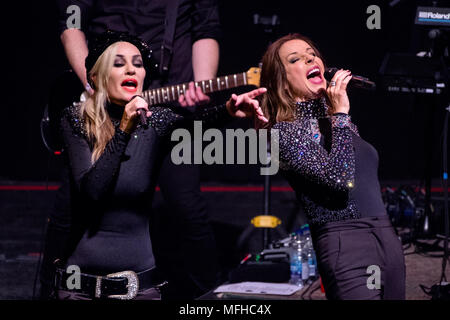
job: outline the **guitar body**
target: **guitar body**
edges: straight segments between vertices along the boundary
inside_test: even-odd
[[[48,102],[45,108],[43,117],[41,121],[41,133],[43,141],[49,151],[53,152],[62,150],[61,134],[59,128],[59,122],[62,116],[62,111],[73,103],[80,100],[80,96],[84,90],[84,89],[77,75],[71,70],[67,70],[55,80],[50,90]]]

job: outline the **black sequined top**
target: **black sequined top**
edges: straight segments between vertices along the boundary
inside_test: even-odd
[[[299,200],[303,205],[311,226],[319,226],[329,222],[371,216],[385,215],[386,213],[382,200],[378,178],[378,155],[375,149],[360,137],[356,126],[352,123],[349,115],[340,113],[330,116],[324,99],[317,99],[304,102],[297,103],[295,122],[277,122],[272,128],[279,129],[280,169],[295,191]]]
[[[108,106],[108,112],[116,128],[116,132],[97,161],[91,164],[91,146],[86,134],[83,121],[80,117],[80,109],[78,104],[66,109],[61,124],[66,156],[69,162],[73,187],[72,204],[73,220],[67,265],[78,265],[83,273],[104,274],[126,270],[141,271],[154,267],[155,263],[149,232],[149,214],[165,143],[169,140],[173,129],[190,125],[193,120],[203,120],[203,125],[220,125],[219,121],[228,121],[231,117],[224,106],[209,108],[198,108],[195,113],[183,115],[175,113],[169,108],[151,107],[152,115],[148,119],[148,126],[139,126],[131,135],[123,132],[118,128],[124,107]]]

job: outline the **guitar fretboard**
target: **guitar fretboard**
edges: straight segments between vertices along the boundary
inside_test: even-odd
[[[215,79],[200,81],[194,83],[196,87],[201,87],[203,92],[207,94],[208,93],[219,91],[248,84],[246,72],[236,74],[219,77]],[[178,100],[178,99],[189,87],[188,82],[183,84],[169,86],[161,88],[147,90],[143,92],[143,96],[147,101],[150,107],[152,105],[165,103]]]

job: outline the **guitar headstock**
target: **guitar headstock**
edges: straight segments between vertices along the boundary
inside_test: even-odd
[[[246,73],[247,77],[247,81],[248,85],[253,85],[257,87],[258,87],[260,86],[260,82],[261,68],[257,67],[251,67]]]

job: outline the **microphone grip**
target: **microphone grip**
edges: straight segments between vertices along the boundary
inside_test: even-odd
[[[140,124],[142,125],[146,125],[147,123],[146,113],[145,109],[141,108],[136,110],[139,111],[140,119]]]
[[[350,88],[351,87],[360,88],[369,90],[373,90],[377,87],[376,86],[375,82],[371,81],[367,78],[362,76],[352,74],[352,78],[349,83]],[[337,68],[329,68],[325,71],[324,75],[326,80],[330,81],[338,70]]]
[[[141,108],[138,108],[137,111],[139,112],[140,118],[140,124],[145,126],[147,124],[146,113],[145,109]],[[131,102],[134,98],[139,97],[145,100],[143,96],[139,95],[134,95],[129,101]]]
[[[351,85],[357,88],[360,88],[372,90],[376,88],[376,86],[375,82],[369,80],[368,78],[356,75],[352,75],[352,79],[350,81]]]

